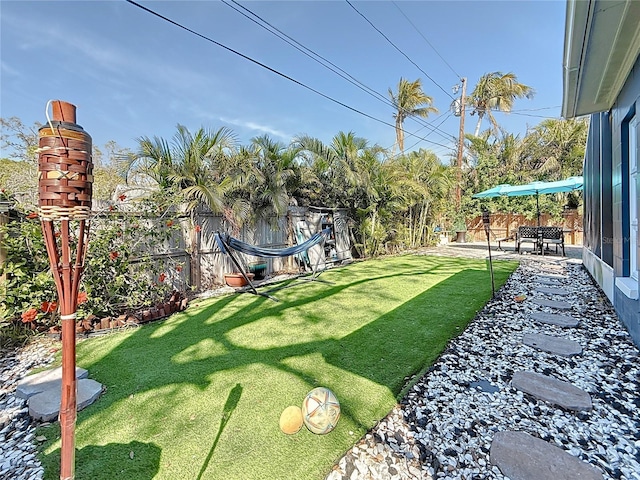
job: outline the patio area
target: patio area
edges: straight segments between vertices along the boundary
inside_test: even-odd
[[[520,261],[524,259],[533,259],[540,262],[547,263],[554,263],[563,260],[577,260],[581,262],[582,256],[582,245],[573,245],[565,244],[565,258],[560,254],[556,254],[554,249],[551,253],[542,256],[531,254],[531,248],[525,247],[524,252],[519,254],[515,250],[515,241],[501,243],[502,250],[498,248],[498,242],[491,242],[491,254],[493,259],[508,260],[515,260]],[[470,258],[484,258],[488,257],[488,249],[486,241],[484,242],[476,242],[460,243],[452,242],[442,245],[421,250],[424,254]]]

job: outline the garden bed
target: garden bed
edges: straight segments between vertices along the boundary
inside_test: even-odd
[[[189,301],[185,294],[174,291],[168,301],[158,304],[153,307],[146,307],[134,313],[130,313],[122,314],[116,317],[105,317],[101,318],[95,315],[91,315],[83,319],[76,322],[76,335],[88,337],[105,334],[115,330],[120,330],[133,327],[137,327],[143,324],[164,318],[176,312],[186,310]],[[60,326],[50,327],[48,334],[49,336],[57,339],[61,338]]]

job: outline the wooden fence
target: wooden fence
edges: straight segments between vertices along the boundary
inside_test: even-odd
[[[569,245],[583,245],[583,219],[581,214],[576,210],[568,210],[562,216],[562,220],[554,219],[548,214],[543,213],[540,217],[540,225],[549,226],[557,226],[562,227],[565,233],[565,243]],[[496,241],[499,239],[508,237],[516,232],[519,226],[537,226],[537,219],[527,219],[523,214],[498,213],[490,215],[490,235],[491,241]],[[486,241],[486,236],[481,215],[467,222],[466,242],[481,242]]]
[[[221,215],[206,211],[198,211],[194,217],[194,224],[199,225],[197,229],[192,228],[189,216],[185,214],[178,214],[173,219],[179,226],[167,240],[156,242],[150,248],[154,251],[145,251],[170,274],[168,279],[176,290],[183,291],[189,289],[203,291],[215,286],[224,284],[224,275],[237,270],[230,257],[220,250],[215,239],[216,232],[232,233],[232,229]],[[342,210],[320,209],[316,207],[290,207],[286,215],[279,218],[258,221],[256,225],[244,227],[238,232],[233,233],[234,238],[254,246],[279,249],[295,245],[297,241],[296,234],[296,226],[305,223],[307,236],[321,230],[327,211],[331,212],[331,217],[335,220],[333,245],[339,248],[333,250],[334,260],[326,259],[327,264],[351,259],[351,255],[346,222],[342,221],[343,215]],[[256,263],[266,264],[265,274],[300,271],[300,265],[296,257],[260,258],[236,252],[236,256],[246,266]],[[122,217],[138,215],[133,204],[129,207],[121,205],[117,214]],[[166,219],[146,219],[143,227],[148,229],[160,228]],[[322,269],[326,264],[322,247],[313,247],[318,249]],[[94,203],[94,210],[108,211],[108,205],[102,206]],[[171,267],[179,263],[182,267],[179,271]],[[93,234],[99,234],[96,229],[92,229]]]

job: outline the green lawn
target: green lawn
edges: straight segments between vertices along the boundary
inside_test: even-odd
[[[192,302],[187,310],[155,324],[78,343],[77,364],[89,370],[90,377],[104,384],[108,391],[93,405],[78,413],[76,432],[76,479],[217,479],[322,480],[337,460],[370,428],[391,410],[409,386],[406,378],[427,370],[453,337],[460,333],[492,294],[487,261],[408,255],[363,262],[325,272],[320,278],[333,283],[312,282],[276,291],[279,302],[248,294],[233,295]],[[306,393],[317,385],[333,389],[341,404],[342,414],[336,429],[327,435],[317,436],[304,429],[290,437],[279,432],[280,413],[289,405],[300,405]],[[59,479],[59,425],[55,424],[37,431],[48,438],[40,453],[47,479]],[[502,285],[518,264],[514,262],[494,262],[496,288]]]

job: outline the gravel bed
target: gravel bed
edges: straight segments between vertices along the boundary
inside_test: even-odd
[[[39,367],[45,367],[53,361],[53,354],[58,347],[54,341],[42,338],[22,348],[1,352],[0,361],[0,479],[25,480],[39,480],[43,478],[43,469],[36,457],[35,425],[28,413],[27,401],[14,395],[18,382],[32,370]]]
[[[580,262],[564,261],[546,264],[533,260],[524,260],[505,285],[476,317],[465,331],[452,342],[426,375],[416,383],[393,411],[372,429],[336,463],[326,480],[385,479],[456,479],[461,480],[506,479],[499,469],[490,463],[491,442],[496,432],[510,430],[522,431],[544,440],[597,467],[606,479],[640,480],[640,421],[637,410],[640,405],[640,353],[609,303]],[[553,406],[513,388],[510,381],[515,371],[532,371],[570,382],[592,396],[593,411],[576,413]],[[561,357],[526,346],[520,342],[525,333],[542,333],[569,338],[583,346],[583,354],[573,357]],[[571,310],[558,313],[580,319],[578,327],[568,328],[537,323],[528,318],[532,312],[553,312],[533,303],[531,298],[544,298],[571,303]],[[570,295],[545,295],[537,292],[539,274],[566,277],[555,279],[559,288],[569,291]]]

